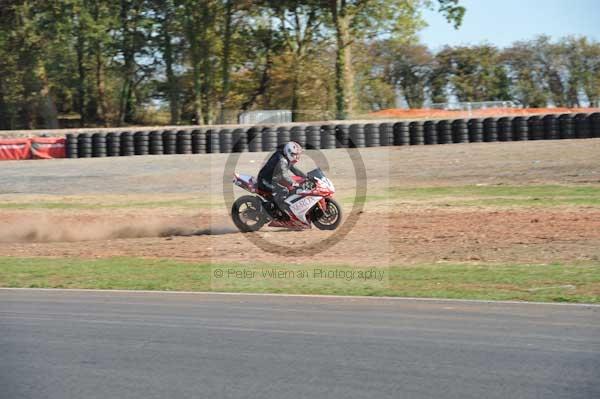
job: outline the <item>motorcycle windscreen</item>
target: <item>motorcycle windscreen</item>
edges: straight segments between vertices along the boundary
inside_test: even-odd
[[[321,169],[319,168],[317,168],[307,173],[307,177],[310,178],[320,178],[318,179],[325,177],[325,176]]]

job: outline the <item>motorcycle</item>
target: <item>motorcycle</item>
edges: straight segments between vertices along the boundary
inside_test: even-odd
[[[341,206],[332,198],[335,191],[333,184],[324,174],[321,169],[317,168],[307,173],[307,179],[297,176],[292,177],[298,185],[285,200],[289,208],[289,213],[282,212],[273,200],[272,193],[258,188],[258,183],[253,176],[235,173],[233,183],[237,186],[253,194],[240,197],[233,203],[231,213],[234,224],[241,232],[254,232],[260,230],[266,223],[270,227],[283,227],[296,230],[310,229],[312,224],[321,230],[334,230],[339,226],[342,216]]]

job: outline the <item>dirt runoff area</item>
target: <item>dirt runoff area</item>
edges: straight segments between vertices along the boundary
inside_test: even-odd
[[[425,264],[448,262],[539,263],[600,262],[600,139],[373,148],[358,151],[330,150],[308,154],[300,167],[306,170],[316,165],[323,167],[336,186],[345,212],[344,224],[339,232],[291,231],[266,228],[259,233],[240,234],[230,222],[223,193],[228,184],[230,172],[225,166],[231,159],[228,154],[40,161],[2,162],[0,178],[0,256],[31,257],[35,256],[97,258],[121,256],[186,260],[197,262],[291,263],[338,264],[373,266]],[[237,161],[236,171],[254,174],[268,153],[243,154]],[[366,191],[364,207],[353,201],[363,185]],[[367,181],[355,178],[363,172]],[[232,194],[236,197],[244,194],[236,189]]]

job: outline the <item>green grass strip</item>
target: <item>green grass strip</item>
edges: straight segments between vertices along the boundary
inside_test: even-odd
[[[393,187],[367,195],[365,202],[380,202],[395,203],[404,201],[413,202],[419,205],[482,206],[517,207],[589,206],[600,207],[600,186],[593,185],[567,186],[555,185],[501,186],[485,186],[469,185],[464,186],[426,187],[415,188]],[[61,202],[56,200],[40,201],[27,201],[5,200],[0,203],[0,209],[29,210],[77,210],[174,208],[183,209],[196,209],[219,208],[223,206],[221,198],[215,197],[213,201],[208,198],[196,198],[153,201],[119,201],[115,200],[102,203],[97,203],[92,200],[81,200],[71,201],[67,198]],[[354,196],[337,198],[347,207],[354,203]]]
[[[131,258],[114,258],[97,260],[42,258],[20,258],[2,257],[0,261],[0,287],[62,288],[204,291],[253,292],[279,293],[418,297],[561,302],[600,303],[600,263],[555,264],[547,265],[467,264],[448,264],[405,266],[394,266],[376,269],[345,266],[262,264],[249,265],[229,263],[190,263],[167,260]],[[383,279],[350,279],[342,277],[362,272],[364,276],[373,270],[385,273]],[[320,275],[315,277],[315,270],[320,270]],[[268,273],[280,273],[270,277]],[[220,279],[215,273],[219,270]],[[324,277],[328,273],[333,276]]]
[[[551,185],[503,186],[469,185],[467,186],[425,187],[415,188],[393,187],[383,191],[367,195],[366,202],[383,202],[394,203],[406,201],[421,205],[479,206],[521,207],[584,206],[600,206],[600,186],[569,186]],[[352,199],[348,197],[342,200],[346,202]]]

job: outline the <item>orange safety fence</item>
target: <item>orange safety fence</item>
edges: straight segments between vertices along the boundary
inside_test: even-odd
[[[495,108],[477,109],[469,111],[465,110],[446,110],[422,108],[420,109],[389,109],[373,112],[369,114],[369,118],[399,118],[403,119],[420,118],[452,119],[459,118],[473,118],[503,116],[521,116],[545,114],[578,113],[588,113],[599,112],[600,108]]]

